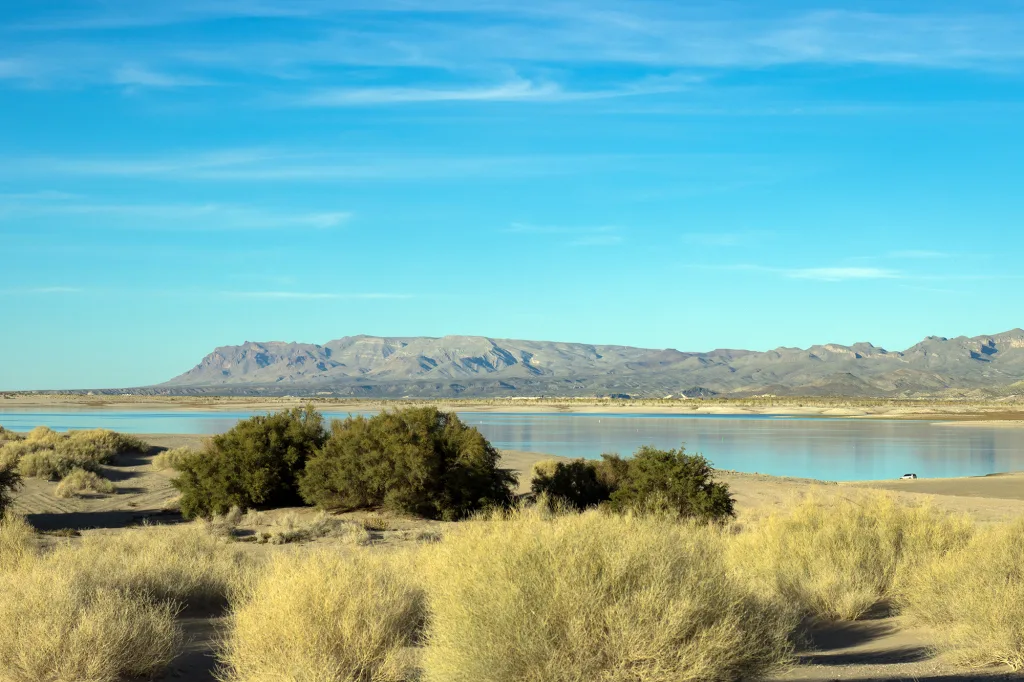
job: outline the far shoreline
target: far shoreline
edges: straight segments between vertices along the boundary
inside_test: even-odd
[[[632,400],[581,398],[548,399],[543,398],[469,399],[432,400],[428,399],[380,400],[287,397],[273,398],[205,396],[170,396],[2,393],[0,409],[71,409],[232,411],[251,410],[273,411],[311,404],[322,411],[369,411],[411,406],[431,406],[468,413],[605,414],[723,416],[771,416],[840,419],[869,419],[933,421],[940,425],[974,426],[997,426],[1007,428],[1024,428],[1024,402],[857,399],[831,398],[788,398]]]

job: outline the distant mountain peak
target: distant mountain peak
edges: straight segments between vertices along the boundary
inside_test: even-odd
[[[849,346],[829,343],[803,348],[780,347],[766,352],[726,349],[698,353],[624,346],[502,339],[482,336],[407,337],[347,336],[323,344],[271,341],[218,347],[187,372],[153,389],[165,392],[248,393],[275,394],[279,392],[345,396],[388,397],[618,395],[662,397],[666,395],[822,395],[869,396],[956,395],[965,392],[995,396],[1024,380],[1024,331],[1020,328],[994,335],[952,338],[929,336],[903,352],[892,352],[864,341]]]

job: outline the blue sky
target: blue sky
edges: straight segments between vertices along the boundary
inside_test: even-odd
[[[1022,326],[1024,173],[1024,3],[1014,2],[750,2],[421,0],[215,0],[74,2],[11,0],[0,4],[0,389],[112,387],[155,383],[185,371],[216,346],[258,340],[320,342],[351,334],[416,335],[470,334],[699,350],[867,341],[901,350],[928,335],[984,334]]]

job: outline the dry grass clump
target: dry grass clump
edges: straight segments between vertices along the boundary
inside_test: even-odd
[[[12,682],[115,682],[127,677],[150,676],[168,664],[179,648],[182,636],[175,623],[173,606],[140,600],[116,588],[97,583],[71,565],[45,560],[24,563],[18,570],[0,572],[0,679]]]
[[[422,668],[426,682],[497,682],[542,681],[663,682],[731,680],[759,675],[790,658],[789,637],[797,622],[791,615],[754,596],[746,585],[730,574],[724,562],[722,533],[718,528],[656,517],[614,516],[591,511],[580,514],[552,516],[537,508],[487,520],[470,521],[423,551],[430,616]]]
[[[327,537],[340,539],[347,544],[365,545],[371,542],[371,536],[362,525],[333,517],[324,512],[320,512],[311,518],[305,518],[295,513],[288,514],[275,520],[274,527],[265,537],[264,541],[274,544],[284,544],[307,541]]]
[[[227,637],[220,653],[226,682],[268,682],[282,680],[314,682],[396,682],[410,678],[411,669],[408,650],[416,641],[423,623],[424,603],[422,592],[408,579],[413,572],[405,555],[392,553],[384,557],[361,550],[344,553],[279,554],[246,587],[234,605]]]
[[[183,462],[188,458],[197,454],[199,451],[187,446],[177,448],[169,449],[162,452],[153,457],[151,464],[154,469],[159,470],[166,470],[168,469],[179,470]]]
[[[149,446],[136,437],[101,429],[71,432],[64,434],[55,432],[47,427],[36,427],[22,440],[6,442],[0,447],[0,461],[18,461],[18,471],[22,476],[44,478],[52,480],[62,479],[76,469],[95,471],[102,464],[108,463],[115,455],[135,451],[145,452]]]
[[[928,506],[912,506],[899,503],[892,496],[873,492],[854,499],[837,498],[825,501],[810,497],[756,522],[735,538],[731,548],[731,563],[764,593],[774,596],[804,614],[833,619],[856,619],[882,600],[896,597],[914,568],[967,544],[973,533],[973,525],[968,518],[939,512]]]
[[[101,477],[94,472],[81,469],[75,469],[62,479],[56,488],[55,493],[56,497],[67,498],[89,494],[112,494],[116,492],[116,486],[110,481]]]
[[[1024,518],[1015,522],[986,529],[978,533],[965,550],[948,554],[914,572],[900,601],[909,619],[932,627],[937,637],[939,650],[958,663],[973,666],[1004,664],[1015,670],[1024,669]]]
[[[7,512],[0,520],[0,573],[15,570],[38,557],[39,549],[34,530],[19,516]]]
[[[5,429],[3,426],[0,426],[0,444],[7,442],[20,441],[25,437],[22,434]]]
[[[73,564],[96,583],[123,589],[152,601],[173,603],[185,607],[219,606],[224,604],[233,590],[251,567],[246,556],[228,541],[213,534],[205,523],[177,526],[146,526],[122,530],[115,535],[86,534],[75,546],[64,546],[53,551],[52,561],[62,564]]]

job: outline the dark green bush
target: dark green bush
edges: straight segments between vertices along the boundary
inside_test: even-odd
[[[327,508],[355,509],[380,507],[395,511],[448,520],[459,519],[485,507],[507,505],[512,499],[512,487],[517,480],[513,474],[498,467],[500,456],[478,430],[464,424],[456,415],[433,408],[410,408],[383,413],[369,418],[358,416],[333,422],[330,436],[323,448],[308,461],[300,483],[301,496],[308,502]]]
[[[0,519],[11,506],[13,492],[20,486],[21,480],[16,468],[18,462],[9,460],[5,462],[0,462]]]
[[[322,416],[311,407],[293,409],[266,416],[257,416],[240,422],[230,431],[214,437],[205,449],[180,461],[179,474],[172,483],[182,493],[181,510],[186,518],[226,513],[233,505],[242,509],[292,506],[303,504],[298,489],[298,478],[310,456],[325,443],[326,435]]]
[[[684,449],[660,450],[650,446],[641,446],[628,461],[627,474],[611,495],[610,506],[613,510],[643,513],[663,513],[705,520],[719,520],[734,514],[734,502],[725,483],[713,481],[713,469],[703,456],[686,454]]]
[[[603,463],[608,459],[600,461],[577,459],[565,462],[559,461],[549,466],[535,469],[534,477],[531,482],[531,490],[537,496],[543,495],[551,505],[561,505],[579,511],[608,502],[615,487],[612,483],[614,479],[605,475]]]
[[[614,454],[604,454],[601,460],[552,461],[536,467],[531,485],[533,493],[545,496],[550,505],[559,505],[578,510],[604,505],[611,511],[642,513],[664,513],[685,517],[712,520],[733,515],[733,501],[725,484],[713,481],[710,464],[700,455],[687,455],[683,449],[663,451],[644,445],[629,458],[622,458]]]

